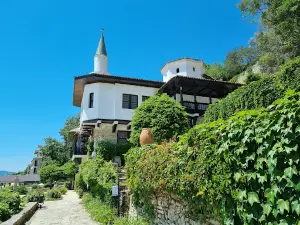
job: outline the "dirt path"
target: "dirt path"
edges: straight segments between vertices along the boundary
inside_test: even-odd
[[[88,214],[84,209],[80,199],[78,198],[77,194],[73,191],[68,191],[64,196],[62,200],[52,201],[46,201],[43,209],[37,211],[30,221],[25,224],[32,225],[95,225],[99,224],[93,221],[92,221]]]

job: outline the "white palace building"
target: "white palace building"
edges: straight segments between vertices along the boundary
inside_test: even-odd
[[[161,69],[162,77],[162,81],[156,81],[125,77],[111,75],[108,71],[108,59],[103,32],[94,57],[94,72],[86,75],[74,77],[73,105],[81,108],[80,123],[80,128],[69,131],[75,135],[73,159],[80,161],[86,156],[87,152],[84,145],[88,138],[92,137],[96,140],[110,140],[120,142],[127,141],[130,135],[131,127],[131,121],[135,110],[140,104],[157,91],[160,93],[165,93],[174,98],[184,106],[189,115],[189,121],[191,126],[200,122],[203,115],[209,104],[216,102],[219,98],[223,98],[229,93],[236,89],[242,85],[228,82],[214,80],[205,75],[205,66],[203,60],[188,58],[182,58],[165,63]]]

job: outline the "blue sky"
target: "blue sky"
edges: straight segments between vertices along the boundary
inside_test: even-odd
[[[109,60],[109,72],[114,75],[161,80],[160,68],[166,61],[186,56],[202,59],[207,63],[222,62],[229,51],[236,47],[247,44],[249,39],[257,29],[256,25],[243,18],[237,6],[238,0],[222,0],[210,1],[188,0],[153,0],[149,1],[139,0],[116,1],[90,0],[81,1],[77,0],[66,0],[62,1],[54,0],[20,0],[18,1],[0,1],[0,74],[1,78],[0,87],[1,104],[0,117],[0,170],[18,171],[23,170],[33,157],[33,151],[42,143],[44,138],[49,136],[59,138],[58,131],[64,124],[65,119],[79,111],[72,103],[73,77],[92,72],[93,68],[93,57],[99,40],[101,28],[105,28],[105,37]]]

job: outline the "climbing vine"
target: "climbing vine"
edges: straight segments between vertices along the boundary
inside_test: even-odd
[[[212,217],[220,221],[224,224],[300,224],[300,113],[300,94],[290,90],[285,97],[276,101],[270,107],[257,110],[241,112],[225,121],[220,120],[212,123],[198,125],[180,138],[178,143],[145,146],[141,148],[132,148],[126,156],[127,163],[128,181],[129,186],[136,198],[137,203],[151,209],[151,196],[160,191],[176,194],[186,203],[190,210],[191,216],[202,218]]]

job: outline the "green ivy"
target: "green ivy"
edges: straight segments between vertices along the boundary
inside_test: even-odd
[[[149,213],[153,212],[152,197],[157,192],[175,193],[186,203],[190,210],[190,217],[194,219],[204,219],[211,216],[225,224],[300,224],[300,210],[300,94],[290,90],[284,98],[276,101],[269,107],[258,110],[243,111],[225,121],[220,120],[212,123],[198,125],[181,137],[179,143],[146,146],[131,149],[126,155],[128,180],[128,184],[136,200],[135,204],[146,208]]]
[[[226,119],[240,111],[253,109],[257,109],[270,106],[275,100],[283,97],[286,90],[293,89],[300,91],[299,85],[300,81],[300,57],[286,62],[281,69],[277,74],[263,77],[256,81],[251,82],[248,86],[242,87],[229,94],[226,98],[219,100],[217,103],[210,105],[206,112],[205,111],[204,120],[206,122],[211,122],[220,119]],[[259,78],[251,78],[251,81],[257,79]]]

